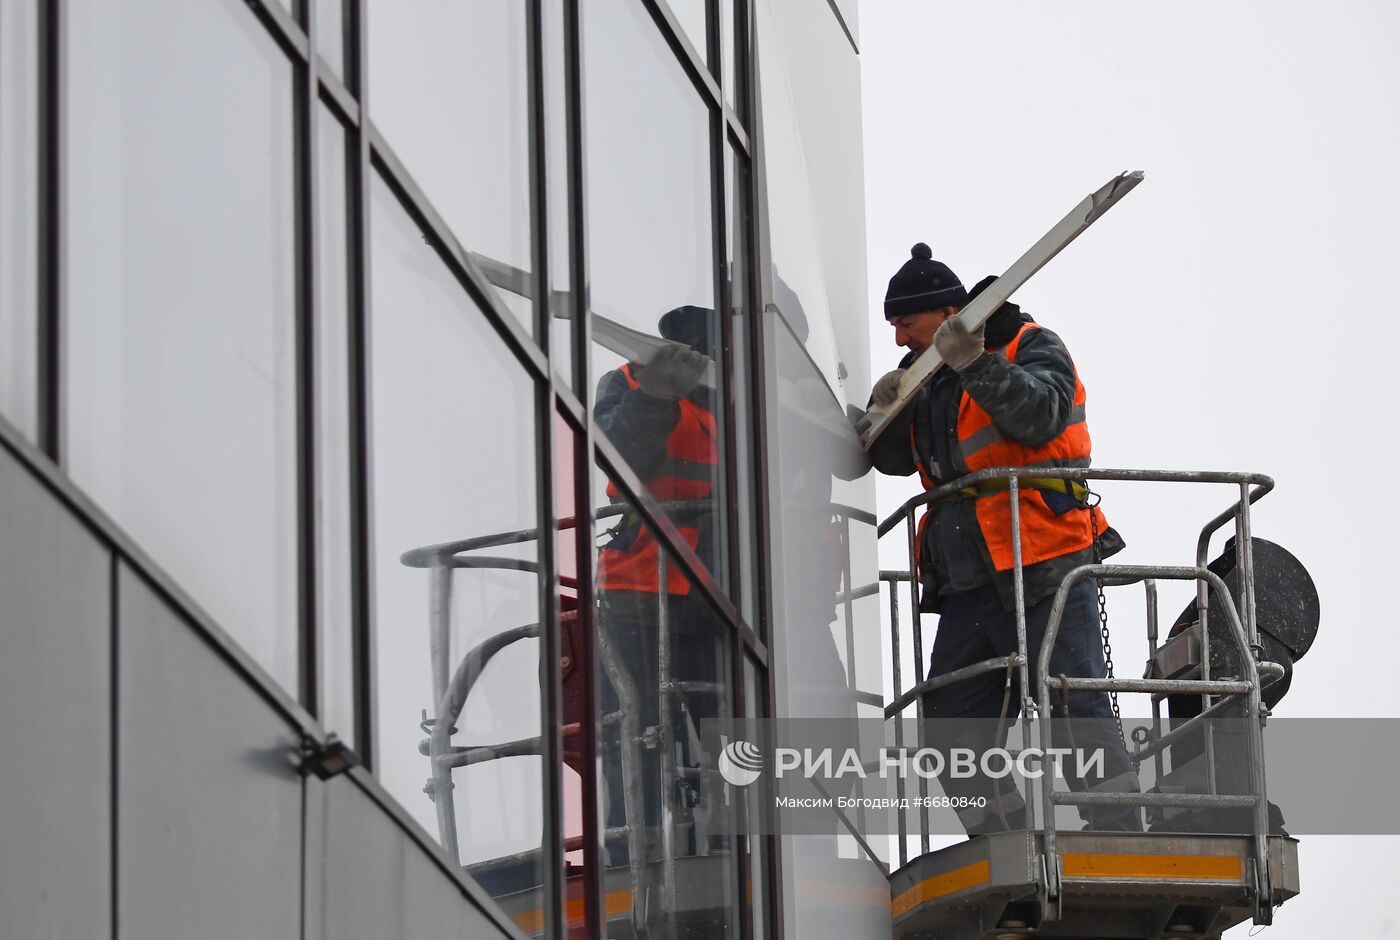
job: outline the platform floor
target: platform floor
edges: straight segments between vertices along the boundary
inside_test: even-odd
[[[890,875],[895,938],[950,940],[1009,940],[1022,936],[1116,940],[1155,940],[1159,938],[1211,938],[1253,917],[1251,839],[1245,836],[1068,832],[1057,834],[1062,874],[1062,910],[1060,919],[1041,923],[1037,896],[1044,878],[1037,870],[1042,838],[1038,833],[1013,832],[978,837],[913,860]],[[1296,840],[1276,835],[1269,838],[1271,889],[1276,906],[1299,893]]]

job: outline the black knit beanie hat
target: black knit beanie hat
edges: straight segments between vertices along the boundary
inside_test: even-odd
[[[911,257],[890,280],[884,304],[884,314],[887,319],[934,310],[949,306],[961,308],[967,303],[968,295],[959,279],[945,264],[933,260],[930,247],[922,242],[914,245],[911,250]]]
[[[713,336],[713,313],[711,309],[693,305],[683,305],[669,311],[659,319],[658,329],[662,337],[671,341],[685,344],[702,353],[713,356],[716,337]]]

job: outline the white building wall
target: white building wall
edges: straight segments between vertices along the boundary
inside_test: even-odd
[[[876,583],[873,474],[847,415],[848,406],[864,407],[870,388],[859,60],[840,18],[830,6],[802,0],[761,0],[756,5],[762,162],[770,266],[765,324],[774,608],[774,674],[779,718],[831,722],[831,747],[855,743],[851,730],[836,722],[878,718],[883,648],[879,593],[846,603],[842,595]],[[833,816],[827,835],[788,834],[783,837],[784,924],[788,937],[883,938],[890,932],[889,892],[884,876]]]

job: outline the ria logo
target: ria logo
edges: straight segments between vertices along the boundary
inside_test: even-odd
[[[741,740],[733,740],[723,750],[718,761],[720,774],[725,781],[732,785],[741,787],[750,785],[758,779],[763,767],[763,761],[760,749],[752,743]]]

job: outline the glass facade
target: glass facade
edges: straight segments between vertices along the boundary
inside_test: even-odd
[[[765,218],[757,84],[751,0],[541,0],[427,4],[411,15],[392,0],[148,0],[128,5],[62,4],[61,17],[23,0],[0,5],[0,411],[126,533],[138,558],[228,637],[255,685],[348,743],[403,819],[530,936],[783,936],[782,842],[756,830],[767,786],[740,792],[719,778],[714,719],[784,715],[776,649],[799,620],[849,654],[820,678],[843,688],[869,672],[837,638],[857,634],[851,566],[829,556],[855,544],[831,509],[842,470],[772,460],[778,421],[808,447],[800,421],[829,421],[837,372],[813,369],[810,350],[775,345]],[[814,562],[816,575],[777,563],[776,548]]]
[[[801,4],[777,0],[758,0],[753,4],[759,50],[759,93],[765,161],[770,170],[764,176],[772,300],[840,401],[864,409],[869,389],[869,300],[864,265],[851,262],[866,253],[859,61],[836,14],[811,17]]]
[[[783,637],[772,670],[776,716],[822,720],[834,749],[860,746],[858,718],[878,718],[884,709],[880,624],[873,487],[866,455],[851,434],[844,411],[798,335],[783,316],[765,317],[765,369],[769,506],[768,564],[774,624]],[[845,829],[834,826],[831,833],[784,838],[783,884],[794,893],[783,904],[788,926],[798,937],[875,936],[888,929],[888,912],[867,900],[889,891],[882,875],[866,861]],[[847,884],[850,893],[835,894],[805,889],[807,885]],[[852,796],[865,796],[864,782],[856,781]]]
[[[725,100],[728,105],[735,107],[741,99],[737,82],[737,67],[736,45],[743,45],[738,34],[742,27],[742,18],[736,18],[736,0],[719,0],[720,22],[721,64],[722,75],[725,87]]]
[[[539,470],[534,417],[535,381],[511,359],[490,325],[385,185],[376,181],[371,198],[371,407],[374,551],[372,560],[376,593],[378,773],[391,793],[468,865],[536,849],[534,862],[518,864],[512,876],[538,886],[543,780],[538,752],[466,764],[472,749],[540,738],[539,641],[539,525],[535,495]],[[434,774],[432,800],[423,797],[425,763],[418,744],[439,720],[452,725],[432,761],[446,766],[460,754],[460,770]],[[443,792],[455,778],[455,795]]]
[[[669,7],[680,26],[683,34],[702,61],[707,61],[709,48],[708,39],[709,34],[708,13],[709,3],[705,0],[671,0]]]
[[[726,581],[723,461],[725,380],[721,359],[722,326],[716,314],[716,269],[709,111],[640,4],[602,3],[584,23],[584,109],[588,119],[586,155],[593,343],[590,358],[597,383],[593,416],[603,432],[669,514],[717,580]],[[642,136],[632,132],[639,122],[650,130]]]
[[[322,57],[333,76],[345,82],[346,76],[345,67],[346,53],[349,37],[347,28],[349,21],[345,14],[345,0],[314,0],[316,20],[316,41],[317,51]]]
[[[474,254],[491,282],[503,287],[500,299],[529,327],[535,280],[531,261],[529,122],[526,21],[527,5],[511,0],[425,4],[408,16],[400,0],[372,0],[368,4],[368,90],[374,122],[462,247]]]
[[[33,439],[38,431],[37,392],[39,282],[38,258],[39,206],[39,59],[38,55],[39,11],[37,1],[21,0],[0,5],[0,414]]]
[[[757,26],[760,49],[764,142],[768,163],[785,168],[783,173],[768,173],[765,183],[772,227],[770,252],[775,306],[788,323],[834,393],[841,396],[844,367],[837,345],[826,283],[828,272],[822,262],[819,245],[820,233],[802,130],[788,77],[790,68],[776,13],[768,2],[757,3]]]
[[[277,44],[241,3],[151,0],[131,6],[83,5],[67,24],[66,404],[66,470],[265,668],[289,689],[298,689],[297,418],[296,357],[297,261],[293,150],[293,68]],[[164,42],[166,35],[201,37],[201,42]]]
[[[551,366],[570,390],[581,394],[580,384],[584,378],[579,372],[573,351],[577,346],[577,325],[572,274],[572,229],[570,225],[570,156],[567,144],[569,132],[569,87],[564,0],[543,0],[541,29],[544,132],[545,199],[549,290],[546,314],[548,339],[551,349]]]
[[[587,470],[580,476],[584,452],[583,435],[559,411],[553,415],[552,436],[554,471],[551,492],[554,502],[552,531],[559,590],[560,631],[558,657],[560,672],[561,769],[559,782],[562,828],[555,838],[564,849],[565,864],[579,871],[591,864],[594,856],[585,850],[585,809],[591,801],[594,812],[599,812],[601,800],[592,799],[594,775],[590,775],[583,756],[586,749],[587,715],[592,711],[589,636],[584,629],[582,603],[590,596],[589,563],[592,551],[590,530],[578,525],[577,508],[584,498],[577,481],[590,479]],[[560,896],[566,907],[572,898],[576,910],[581,907],[582,892],[577,885],[561,889]],[[603,827],[601,814],[594,823],[595,831]]]
[[[735,692],[732,671],[734,636],[671,553],[661,546],[655,529],[642,522],[636,505],[617,497],[617,483],[602,473],[596,475],[595,506],[610,492],[613,506],[598,512],[592,531],[598,550],[596,570],[596,631],[603,731],[601,795],[607,835],[605,857],[612,871],[638,856],[667,861],[659,868],[633,866],[635,893],[650,881],[668,901],[651,918],[661,936],[739,937],[736,804],[725,793],[737,796],[715,773],[716,760],[724,744],[709,723],[733,718]],[[636,589],[635,582],[665,586],[664,591]]]

